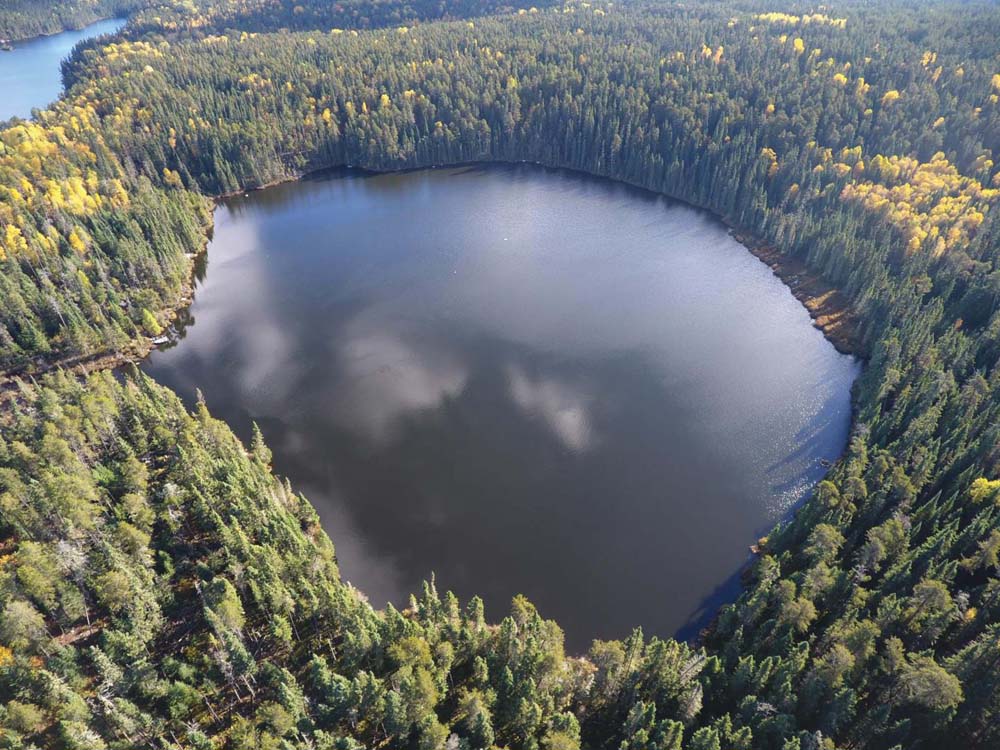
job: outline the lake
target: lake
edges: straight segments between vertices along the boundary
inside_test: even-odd
[[[80,41],[105,34],[115,33],[123,27],[126,21],[122,19],[110,19],[95,23],[82,29],[12,43],[13,51],[0,51],[0,115],[0,121],[16,116],[29,119],[33,108],[43,108],[58,98],[62,91],[61,63]]]
[[[750,545],[799,502],[843,449],[850,426],[850,388],[861,366],[829,345],[787,288],[713,217],[690,207],[608,181],[525,165],[464,167],[377,176],[345,170],[227,200],[217,208],[214,238],[178,343],[152,354],[143,369],[192,403],[199,388],[212,412],[247,439],[256,420],[274,453],[274,467],[311,500],[336,546],[342,573],[379,607],[390,601],[400,608],[433,571],[439,589],[484,596],[488,618],[500,620],[514,594],[523,593],[567,631],[568,648],[580,653],[593,638],[623,637],[639,624],[650,634],[692,636],[721,603],[734,597]]]

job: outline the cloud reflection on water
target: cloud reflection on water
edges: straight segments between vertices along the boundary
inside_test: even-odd
[[[178,347],[154,355],[146,369],[188,398],[201,387],[213,411],[247,433],[251,418],[260,422],[280,470],[312,500],[336,544],[344,576],[370,595],[374,604],[401,603],[431,571],[461,595],[481,593],[497,617],[513,592],[524,592],[570,629],[568,642],[577,649],[591,636],[621,637],[637,622],[662,635],[671,633],[745,558],[746,546],[795,502],[844,443],[849,415],[848,391],[858,366],[832,349],[811,326],[807,314],[770,272],[705,215],[617,186],[546,171],[510,168],[316,180],[278,187],[220,207],[207,275],[193,309],[197,323]]]
[[[401,419],[410,414],[438,407],[446,399],[458,396],[464,388],[468,375],[467,369],[454,353],[425,342],[418,346],[408,344],[402,337],[362,317],[354,320],[345,327],[336,346],[338,363],[331,370],[339,374],[340,382],[335,405],[337,419],[372,440],[383,443],[391,440]]]
[[[558,439],[571,451],[582,452],[591,447],[595,437],[591,428],[588,405],[590,397],[577,386],[551,377],[531,377],[516,365],[508,365],[507,372],[510,396],[515,404],[530,418],[540,417]]]

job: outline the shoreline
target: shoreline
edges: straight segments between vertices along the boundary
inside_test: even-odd
[[[63,371],[84,377],[96,371],[119,368],[124,365],[141,363],[158,346],[153,343],[153,337],[143,335],[132,340],[123,348],[116,350],[106,350],[63,357],[0,372],[0,406],[5,405],[17,389],[19,381],[25,380],[30,381],[55,371]],[[199,262],[206,257],[214,225],[214,208],[209,222],[206,226],[201,248],[195,252],[187,255],[190,266],[188,273],[181,287],[177,303],[158,312],[165,317],[160,325],[171,326],[193,302],[196,275]]]
[[[325,175],[352,174],[366,176],[395,175],[439,169],[455,169],[498,166],[515,167],[526,165],[616,183],[652,196],[661,197],[704,213],[725,227],[729,235],[758,260],[766,265],[810,316],[811,323],[838,353],[857,358],[863,368],[867,360],[860,328],[861,321],[843,292],[814,272],[800,259],[784,254],[776,247],[749,232],[728,217],[691,201],[608,176],[535,162],[523,161],[494,160],[435,164],[428,166],[381,170],[349,165],[340,165],[309,170],[284,178],[273,180],[256,187],[239,190],[217,196],[213,199],[215,207],[231,199],[242,199],[256,192]],[[763,536],[750,545],[742,563],[733,573],[731,580],[737,581],[738,592],[734,597],[721,599],[701,617],[694,617],[671,637],[696,645],[701,644],[716,627],[723,608],[745,590],[756,561],[766,549],[766,538],[778,526],[787,523],[801,509],[802,500],[762,532]],[[824,467],[824,478],[847,450],[846,442],[838,457]],[[852,430],[857,418],[857,408],[852,394],[850,423]],[[682,637],[684,629],[691,630]]]
[[[681,198],[602,175],[534,162],[496,160],[434,164],[430,166],[383,170],[347,165],[324,167],[270,181],[264,184],[205,198],[212,206],[199,250],[187,256],[190,263],[189,272],[175,304],[160,311],[165,326],[173,323],[193,304],[199,264],[206,258],[214,227],[214,210],[226,200],[248,196],[254,192],[337,172],[372,176],[400,174],[427,170],[484,166],[520,166],[526,164],[541,168],[567,172],[590,179],[607,180],[702,211],[726,227],[729,234],[757,259],[766,265],[810,315],[812,324],[839,353],[855,357],[864,365],[866,358],[860,332],[860,320],[843,293],[809,269],[803,261],[783,254],[780,250],[741,228],[728,218],[712,210]],[[30,365],[15,373],[0,371],[0,408],[17,398],[18,383],[61,369],[81,378],[99,370],[116,369],[129,364],[140,366],[156,347],[151,336],[143,335],[119,351],[104,351],[46,362],[34,369]],[[700,644],[716,625],[724,601],[699,625],[685,640],[690,643]],[[761,550],[752,545],[743,563],[734,573],[743,591],[746,578]],[[857,416],[852,397],[852,427]]]
[[[707,207],[670,194],[656,191],[631,182],[604,175],[531,161],[492,160],[433,164],[426,166],[382,170],[352,165],[338,165],[313,169],[294,175],[269,181],[261,185],[220,194],[209,198],[215,207],[224,201],[315,176],[343,171],[372,176],[402,174],[437,169],[500,165],[517,166],[526,164],[616,183],[656,196],[660,196],[706,213],[726,226],[731,236],[772,271],[810,315],[813,325],[839,353],[856,357],[863,362],[867,360],[860,329],[861,321],[843,292],[814,272],[800,259],[787,255],[739,225],[728,217]]]
[[[814,327],[821,331],[825,338],[841,354],[853,356],[863,361],[867,358],[864,353],[858,317],[841,291],[808,269],[807,265],[799,259],[786,255],[776,248],[746,235],[730,225],[730,234],[761,261],[767,265],[809,313]]]
[[[189,256],[190,268],[176,303],[158,311],[168,326],[193,304],[197,263],[206,256],[214,227],[214,210],[224,201],[316,176],[342,171],[372,176],[398,174],[437,169],[500,165],[517,166],[525,164],[577,174],[591,179],[608,180],[703,211],[726,226],[731,236],[756,258],[768,266],[809,314],[813,325],[838,352],[858,358],[862,363],[866,360],[859,329],[860,321],[841,291],[808,268],[801,260],[787,255],[737,225],[727,217],[708,208],[669,194],[659,192],[613,177],[536,162],[493,160],[434,164],[427,166],[380,170],[351,165],[336,165],[314,169],[272,180],[260,185],[204,198],[212,203],[211,217],[204,234],[201,248]],[[142,362],[156,347],[149,336],[142,336],[120,350],[95,352],[85,355],[76,355],[0,372],[0,404],[15,386],[18,379],[31,379],[56,370],[64,370],[83,376],[101,369],[113,369],[125,364]]]
[[[48,38],[56,36],[63,33],[78,32],[83,30],[90,26],[110,20],[116,19],[120,19],[127,22],[129,17],[126,17],[112,15],[99,17],[79,25],[69,26],[64,26],[56,30],[34,34],[26,37],[12,37],[4,40],[13,45],[18,45]]]

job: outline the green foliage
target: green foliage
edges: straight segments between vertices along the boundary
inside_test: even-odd
[[[19,390],[3,424],[6,449],[0,459],[3,498],[26,491],[21,512],[0,519],[0,694],[5,695],[3,721],[18,732],[56,734],[69,746],[135,746],[144,738],[201,735],[225,737],[232,748],[293,738],[352,737],[364,746],[397,741],[437,749],[453,734],[483,748],[499,740],[520,745],[566,747],[578,741],[581,728],[573,712],[587,689],[589,670],[563,655],[561,631],[520,598],[500,628],[487,628],[476,605],[466,617],[450,594],[442,599],[430,584],[408,612],[374,612],[359,593],[339,580],[333,549],[310,505],[294,494],[200,406],[190,415],[175,396],[140,375],[121,384],[108,372],[80,381],[61,373]],[[656,666],[657,680],[674,680],[688,648],[672,643],[673,662]],[[21,574],[48,566],[56,573],[47,586]],[[76,610],[65,609],[61,579],[81,604]],[[91,706],[89,685],[107,699]],[[138,531],[136,510],[153,532]]]
[[[166,2],[137,14],[123,42],[86,44],[65,67],[71,90],[35,123],[12,125],[1,133],[0,365],[7,373],[132,346],[178,301],[209,222],[206,198],[345,163],[386,170],[479,160],[532,161],[609,176],[705,206],[838,288],[851,305],[867,366],[855,393],[856,418],[848,450],[795,518],[769,536],[738,600],[724,608],[699,649],[665,639],[596,642],[584,660],[564,656],[561,631],[520,597],[499,625],[489,625],[476,598],[464,610],[429,584],[406,611],[375,612],[338,577],[333,549],[310,506],[269,473],[270,453],[257,429],[248,451],[200,405],[188,415],[174,396],[146,380],[56,375],[11,393],[0,442],[0,688],[10,732],[36,734],[55,746],[191,745],[356,747],[669,748],[995,747],[1000,741],[1000,581],[997,577],[1000,473],[1000,223],[996,212],[1000,121],[995,50],[1000,14],[989,4],[840,3],[807,20],[759,3],[582,3],[452,22],[410,23],[503,10],[463,3],[272,2]]]

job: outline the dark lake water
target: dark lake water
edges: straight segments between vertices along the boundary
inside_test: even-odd
[[[117,32],[125,23],[125,19],[112,19],[98,22],[82,29],[13,43],[13,51],[0,51],[0,122],[15,116],[28,119],[33,108],[44,107],[59,97],[62,91],[61,62],[80,41],[105,34]]]
[[[433,570],[440,589],[484,596],[488,616],[498,621],[515,593],[523,593],[565,628],[570,649],[581,652],[592,638],[622,637],[639,624],[649,633],[690,635],[706,614],[736,592],[736,576],[752,541],[783,516],[824,473],[820,460],[839,456],[849,429],[849,391],[860,365],[828,344],[784,285],[706,213],[610,182],[533,167],[470,167],[390,175],[336,174],[276,187],[220,205],[206,270],[179,344],[152,355],[144,369],[190,401],[200,387],[211,410],[247,438],[256,419],[274,452],[274,467],[312,500],[337,548],[343,576],[367,593],[374,605],[402,605]]]

